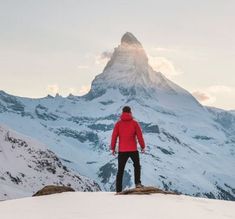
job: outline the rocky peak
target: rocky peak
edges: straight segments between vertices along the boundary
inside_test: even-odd
[[[154,71],[148,62],[148,58],[146,53],[144,49],[141,44],[133,34],[127,31],[121,38],[121,44],[117,47],[115,49],[109,61],[105,67],[102,73],[96,76],[92,83],[90,92],[84,98],[91,100],[95,98],[103,95],[107,90],[112,89],[119,89],[121,93],[127,96],[145,97],[149,97],[156,96],[156,93],[168,93],[172,94],[183,93],[187,95],[189,94],[186,91],[175,84],[166,78],[162,73]]]
[[[136,45],[141,46],[142,48],[142,45],[141,44],[133,34],[129,32],[127,32],[122,36],[121,40],[121,44]]]

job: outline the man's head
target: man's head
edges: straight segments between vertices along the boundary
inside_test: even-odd
[[[132,113],[131,112],[131,108],[128,106],[124,106],[122,110],[122,112]]]

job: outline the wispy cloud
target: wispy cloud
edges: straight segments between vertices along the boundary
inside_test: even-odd
[[[85,85],[81,86],[81,87],[78,92],[80,94],[78,95],[83,95],[89,92],[89,91],[91,87],[90,85]]]
[[[89,92],[89,91],[91,87],[90,85],[83,85],[79,88],[76,88],[72,87],[68,88],[68,94],[79,95],[83,95]]]
[[[224,85],[213,85],[205,88],[201,88],[196,90],[192,92],[192,95],[200,102],[204,104],[211,104],[215,103],[218,98],[218,96],[225,95],[234,95],[235,97],[235,87],[228,86]]]
[[[77,90],[77,89],[73,87],[69,87],[71,88],[68,88],[68,93],[70,94],[74,94],[72,95],[76,94]]]
[[[106,58],[110,59],[113,53],[110,51],[105,51],[101,53],[101,58],[106,59]]]
[[[193,94],[192,95],[200,102],[204,104],[211,104],[215,102],[216,101],[216,97],[211,95],[208,93],[207,93],[200,91],[195,91],[191,93]]]
[[[53,94],[53,95],[59,92],[59,88],[58,84],[52,84],[47,86],[47,91],[49,94]]]
[[[171,78],[178,75],[182,74],[182,71],[179,70],[175,68],[175,67],[171,61],[164,57],[160,57],[148,56],[149,60],[149,64],[152,66],[155,71],[158,71],[162,73],[168,77],[169,78]]]
[[[95,63],[99,65],[105,65],[107,62],[111,57],[113,53],[114,52],[109,51],[105,51],[101,53],[102,54],[97,55],[95,59]]]

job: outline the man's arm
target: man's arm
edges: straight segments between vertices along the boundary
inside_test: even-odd
[[[117,139],[119,135],[119,127],[118,129],[119,123],[117,122],[114,127],[112,134],[111,143],[111,150],[114,151],[115,151],[115,150]]]
[[[136,133],[138,141],[143,151],[145,148],[145,143],[142,132],[141,128],[138,122],[136,122]]]

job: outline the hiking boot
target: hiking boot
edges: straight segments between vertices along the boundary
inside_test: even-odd
[[[144,187],[141,183],[137,183],[139,184],[136,184],[136,188],[143,188]]]

